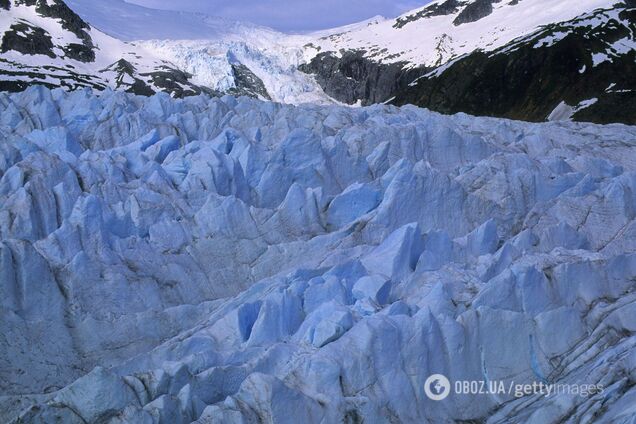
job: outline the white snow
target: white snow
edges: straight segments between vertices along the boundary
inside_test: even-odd
[[[400,28],[394,28],[395,20],[378,21],[373,24],[341,33],[322,37],[313,42],[322,50],[338,52],[341,48],[367,50],[370,57],[385,62],[396,62],[405,61],[415,65],[432,66],[442,64],[458,56],[472,52],[476,49],[493,50],[506,44],[515,39],[535,32],[539,27],[552,23],[569,20],[594,9],[611,6],[612,2],[605,0],[567,0],[563,1],[545,0],[523,0],[516,5],[510,5],[508,0],[493,4],[493,13],[475,22],[454,26],[452,22],[459,12],[445,16],[434,16],[413,21]],[[439,47],[439,40],[446,35],[453,35],[445,41],[444,49]],[[554,37],[540,43],[545,45],[557,41]],[[401,15],[405,17],[414,14],[420,9]],[[445,0],[438,0],[429,4],[441,3]],[[308,53],[316,54],[317,50],[308,50]]]
[[[608,54],[604,53],[595,53],[592,55],[593,67],[595,67],[606,61],[610,60],[610,56]]]
[[[242,34],[257,31],[264,33],[275,33],[271,29],[248,23],[233,21],[203,14],[155,9],[140,6],[120,0],[65,0],[69,7],[96,28],[116,38],[126,41],[157,39],[217,39],[233,37],[240,38]]]
[[[538,41],[534,46],[534,48],[549,47],[553,45],[557,42],[564,38],[568,33],[563,31],[561,31],[552,34]]]

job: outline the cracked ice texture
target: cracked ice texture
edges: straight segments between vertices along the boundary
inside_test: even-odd
[[[0,94],[0,396],[0,421],[43,422],[264,422],[287,423],[375,422],[438,423],[469,419],[493,422],[633,422],[636,397],[636,223],[636,128],[559,123],[534,124],[459,115],[449,117],[414,108],[289,106],[246,99],[197,97],[178,101],[162,94],[147,99],[108,91],[96,97],[89,91],[61,92],[35,87],[19,94]],[[422,385],[432,373],[446,374],[450,379],[602,384],[608,389],[601,395],[512,398],[508,395],[452,396],[440,403],[426,399]]]

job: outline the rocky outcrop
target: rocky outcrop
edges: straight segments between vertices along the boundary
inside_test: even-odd
[[[121,58],[120,60],[101,71],[104,72],[111,71],[117,74],[115,81],[115,89],[121,89],[127,92],[140,95],[147,95],[147,96],[155,94],[155,91],[150,88],[146,82],[137,77],[137,69],[129,62]]]
[[[412,22],[422,19],[437,16],[443,16],[453,14],[458,12],[460,8],[468,3],[467,1],[455,0],[447,0],[442,3],[438,2],[426,7],[418,12],[413,14],[398,18],[393,26],[395,28],[401,28]]]
[[[33,26],[23,22],[20,22],[15,24],[11,25],[10,29],[3,34],[0,49],[2,53],[13,51],[28,55],[35,55],[39,54],[48,56],[52,58],[57,57],[53,51],[54,45],[52,41],[51,36],[48,32],[41,28]]]
[[[211,89],[194,84],[191,81],[192,75],[186,72],[166,66],[163,66],[152,72],[146,73],[141,73],[140,76],[148,78],[152,85],[161,91],[171,93],[174,97],[181,98],[191,96],[195,96],[204,93],[211,95],[219,95],[219,93]]]
[[[229,90],[229,94],[240,95],[246,95],[252,97],[268,100],[272,100],[262,80],[255,75],[248,67],[243,64],[238,62],[231,63],[235,84],[235,88]]]
[[[502,0],[475,0],[468,4],[458,15],[453,21],[454,26],[458,26],[463,24],[475,22],[491,14],[493,10],[493,3],[497,3]]]
[[[412,80],[425,73],[425,69],[409,69],[406,63],[391,63],[387,64],[375,61],[367,56],[365,51],[357,50],[355,51],[344,51],[339,54],[330,52],[320,53],[307,64],[302,64],[298,69],[313,75],[326,93],[337,100],[349,104],[359,103],[363,105],[367,105],[384,102],[391,98],[395,93],[406,88]]]

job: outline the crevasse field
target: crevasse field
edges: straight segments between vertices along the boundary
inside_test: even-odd
[[[463,421],[495,423],[633,423],[636,392],[636,127],[566,123],[534,124],[460,115],[450,117],[411,107],[290,106],[247,99],[195,97],[177,101],[162,93],[146,99],[118,92],[62,91],[33,87],[22,93],[0,96],[0,422],[219,423],[446,423]],[[441,403],[426,397],[425,380],[434,372],[460,380],[603,385],[603,393],[585,396],[570,393],[516,397],[513,393],[471,396],[453,393]]]

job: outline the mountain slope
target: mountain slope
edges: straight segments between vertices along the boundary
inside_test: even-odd
[[[620,3],[614,6],[583,14],[573,20],[545,26],[531,35],[520,38],[494,51],[480,51],[458,58],[451,63],[420,78],[408,87],[399,91],[392,102],[399,104],[413,103],[446,113],[462,112],[536,121],[551,119],[571,119],[603,123],[618,122],[636,124],[636,29],[636,8]]]
[[[213,90],[197,86],[189,82],[190,75],[175,69],[172,65],[139,46],[128,44],[113,38],[91,27],[60,0],[11,0],[4,3],[0,21],[1,46],[0,51],[0,90],[17,91],[33,84],[40,84],[50,87],[63,87],[70,89],[85,87],[101,90],[110,87],[140,94],[149,94],[159,91],[166,91],[177,96],[192,95],[206,92],[213,94]]]
[[[461,112],[536,121],[551,119],[571,119],[604,123],[615,122],[636,123],[634,77],[636,37],[633,1],[567,1],[527,0],[519,1],[445,0],[406,14],[394,20],[379,20],[349,31],[320,37],[308,47],[308,63],[301,66],[302,71],[314,74],[326,93],[343,102],[368,104],[389,101],[399,105],[409,103],[446,113]]]
[[[237,39],[243,39],[245,35],[256,32],[263,33],[276,33],[273,30],[253,24],[232,21],[218,17],[188,12],[170,11],[147,8],[120,0],[110,0],[106,2],[99,0],[65,0],[66,4],[76,13],[96,28],[115,38],[125,41],[147,40],[151,39],[164,40],[207,40],[232,38]]]
[[[165,11],[142,7],[119,0],[113,0],[109,2],[68,0],[68,4],[94,26],[119,39],[132,41],[182,70],[191,74],[194,83],[225,93],[236,94],[245,93],[284,103],[335,103],[323,91],[312,77],[298,70],[305,57],[304,45],[310,41],[312,37],[284,34],[269,28],[247,23],[230,21],[220,18],[196,13]],[[236,90],[251,83],[242,77],[248,71],[255,83],[248,89]]]
[[[564,1],[542,0],[436,0],[423,8],[409,12],[395,19],[377,20],[365,26],[319,38],[314,43],[314,52],[333,52],[337,54],[340,50],[363,50],[366,57],[377,62],[386,63],[406,62],[411,67],[419,66],[429,68],[436,67],[464,54],[470,53],[477,49],[492,50],[503,46],[513,40],[536,31],[540,26],[572,19],[581,14],[612,3],[607,0],[568,0]],[[475,14],[471,10],[485,6],[488,13]]]
[[[333,103],[312,78],[296,69],[304,51],[297,41],[290,42],[287,37],[270,29],[193,14],[172,14],[127,4],[120,0],[114,0],[106,5],[102,2],[71,2],[102,27],[104,32],[92,27],[61,0],[12,0],[7,2],[0,18],[0,90],[18,91],[35,84],[72,89],[87,86],[101,91],[107,87],[145,95],[163,90],[177,97],[206,93],[216,95],[224,94],[243,95],[293,103],[311,102]],[[196,34],[207,39],[198,41],[173,39]],[[105,33],[126,39],[139,36],[147,41],[124,42]],[[153,36],[170,36],[173,40],[149,41]]]

